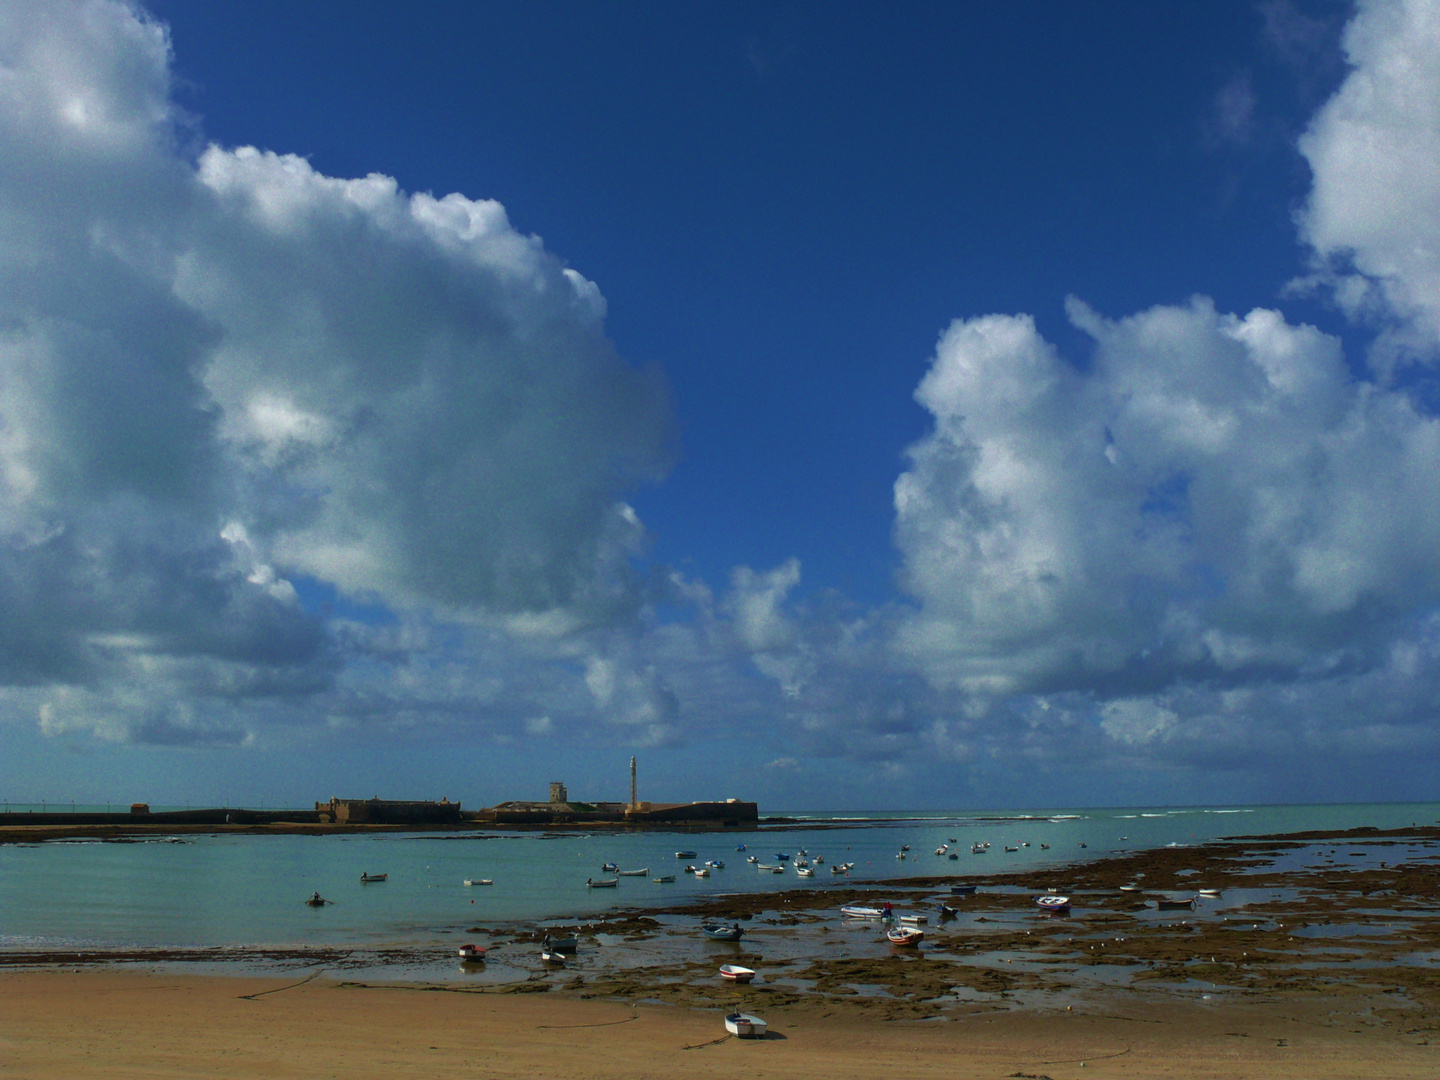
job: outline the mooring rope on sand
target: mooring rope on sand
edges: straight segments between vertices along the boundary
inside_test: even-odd
[[[268,990],[245,995],[239,995],[240,1000],[253,1000],[261,996],[276,993],[303,985],[323,974],[325,968],[318,968],[305,978],[295,983]]]

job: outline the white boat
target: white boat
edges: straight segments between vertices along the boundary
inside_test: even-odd
[[[831,869],[832,875],[840,875],[848,872],[846,868],[843,864],[832,864]]]
[[[697,878],[707,878],[711,876],[711,872],[708,867],[702,866],[694,870],[694,876]]]
[[[388,877],[388,873],[370,874],[366,872],[362,872],[360,879],[361,883],[380,882],[385,882]]]
[[[722,869],[726,866],[723,861],[718,859],[706,860],[705,865],[713,869]]]
[[[923,925],[928,924],[928,917],[924,915],[914,914],[908,914],[899,916],[899,922],[903,925]]]
[[[675,875],[672,874],[668,875],[662,875],[652,878],[652,881],[656,883],[674,883],[676,879]]]
[[[727,964],[720,966],[719,971],[720,977],[739,983],[749,983],[757,973],[752,969],[738,965]]]
[[[893,910],[888,902],[882,907],[876,907],[868,905],[847,905],[840,908],[842,917],[856,919],[877,920],[890,919]]]
[[[1202,888],[1198,890],[1198,894],[1203,897],[1214,898],[1221,895],[1221,890],[1218,888]]]
[[[757,869],[761,871],[768,871],[783,870],[783,868],[775,864],[769,864],[757,863]]]
[[[702,933],[708,938],[719,941],[739,942],[745,931],[737,924],[729,926],[721,924],[706,924],[701,926]]]
[[[463,962],[483,963],[485,959],[486,949],[480,946],[467,943],[460,946],[458,950],[458,955]]]
[[[771,872],[777,874],[784,874],[785,870],[783,866],[775,866]]]
[[[752,864],[758,864],[759,860],[758,856],[751,855],[747,857],[746,862]]]
[[[725,1018],[725,1025],[728,1032],[738,1038],[763,1038],[766,1033],[767,1026],[765,1021],[755,1016],[738,1012],[729,1014]]]
[[[489,886],[494,884],[493,879],[464,879],[464,885],[468,887],[473,886]]]
[[[889,929],[886,934],[887,940],[892,944],[904,947],[914,947],[919,945],[925,935],[917,928],[900,926]]]
[[[814,868],[796,866],[797,875],[803,877],[815,877],[815,872]]]
[[[618,879],[603,879],[599,880],[591,879],[587,879],[586,884],[587,888],[614,888],[618,886]]]
[[[649,874],[649,866],[636,870],[621,870],[617,872],[618,876],[643,877]]]
[[[1119,890],[1124,893],[1137,893],[1142,891],[1142,886],[1135,883],[1128,883],[1119,886]]]
[[[558,966],[563,966],[565,962],[565,958],[563,954],[557,950],[546,949],[542,948],[541,956],[544,963],[549,965]]]
[[[1068,896],[1050,894],[1035,898],[1035,903],[1043,910],[1051,912],[1069,911],[1071,902]]]

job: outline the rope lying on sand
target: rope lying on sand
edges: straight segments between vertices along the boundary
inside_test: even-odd
[[[609,1026],[615,1026],[631,1022],[639,1019],[639,1014],[635,1013],[630,1016],[621,1020],[608,1022],[589,1024],[557,1025],[538,1025],[536,1029],[545,1030],[559,1030],[577,1028],[595,1028]]]
[[[240,995],[238,999],[247,1000],[253,1000],[261,996],[276,993],[303,985],[316,978],[324,972],[325,968],[318,968],[305,978],[297,982],[284,986],[252,994]]]

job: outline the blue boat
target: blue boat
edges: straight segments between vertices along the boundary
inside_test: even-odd
[[[719,924],[706,924],[701,926],[702,932],[710,939],[720,941],[736,942],[740,941],[744,931],[738,924],[727,926]]]
[[[786,853],[776,853],[775,858],[776,856],[777,861],[787,861],[790,859],[790,855]]]

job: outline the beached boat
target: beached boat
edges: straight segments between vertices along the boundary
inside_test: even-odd
[[[384,882],[388,879],[388,873],[372,874],[363,871],[360,879],[361,883]]]
[[[1119,890],[1124,893],[1138,893],[1142,891],[1142,886],[1135,883],[1128,883],[1119,886]]]
[[[565,955],[556,950],[542,948],[541,955],[542,960],[545,964],[555,966],[563,966],[565,963]]]
[[[1218,888],[1202,888],[1198,890],[1198,894],[1203,897],[1214,898],[1221,895],[1221,890]]]
[[[596,880],[587,878],[586,885],[589,888],[614,888],[618,886],[618,879],[604,879]]]
[[[649,875],[649,867],[645,867],[637,870],[623,870],[617,871],[619,877],[641,877]]]
[[[564,953],[572,953],[578,951],[578,935],[572,934],[553,936],[546,933],[542,943],[544,948],[552,951]]]
[[[948,919],[956,917],[960,910],[942,902],[938,904],[939,917],[942,921]]]
[[[719,971],[720,977],[739,983],[749,983],[757,973],[752,969],[738,965],[727,964],[720,966]]]
[[[1066,896],[1050,894],[1035,898],[1036,905],[1046,912],[1068,912],[1071,905],[1070,897]]]
[[[482,879],[464,879],[464,885],[468,887],[475,886],[486,886],[493,885],[493,879]]]
[[[891,918],[893,913],[890,903],[886,902],[881,908],[869,905],[845,905],[840,908],[841,915],[846,918],[872,920],[882,920]]]
[[[697,853],[692,850],[688,851],[679,851],[675,852],[675,857],[678,859],[692,859],[697,857]]]
[[[952,884],[949,892],[953,895],[970,895],[975,893],[977,888],[976,884]]]
[[[651,878],[654,883],[674,883],[676,880],[676,876],[672,874],[668,875],[662,875]]]
[[[480,963],[484,962],[486,954],[486,949],[480,946],[468,943],[459,946],[458,953],[459,957],[463,962]]]
[[[744,931],[738,924],[728,926],[721,924],[703,924],[701,929],[705,936],[713,940],[733,942],[738,942],[743,935]]]
[[[917,914],[904,914],[899,917],[899,922],[903,925],[922,925],[928,923],[928,916]]]
[[[725,1024],[727,1031],[738,1038],[763,1038],[766,1033],[767,1026],[765,1021],[755,1016],[738,1012],[726,1015]]]
[[[892,944],[903,947],[914,947],[919,945],[924,936],[923,932],[917,928],[900,926],[889,929],[886,933],[887,940]]]
[[[1158,910],[1174,910],[1189,909],[1193,910],[1194,906],[1194,897],[1175,897],[1163,897],[1157,900],[1157,906]]]

